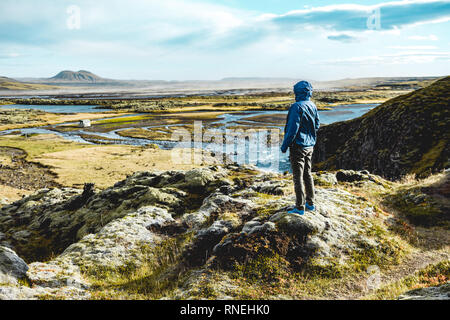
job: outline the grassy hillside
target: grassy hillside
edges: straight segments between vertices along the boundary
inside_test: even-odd
[[[321,128],[315,154],[316,169],[322,170],[333,169],[365,169],[390,179],[397,179],[407,174],[414,174],[420,177],[424,177],[448,167],[449,152],[450,98],[448,94],[450,87],[450,77],[446,77],[422,89],[391,99],[362,117],[346,122],[337,123]]]
[[[58,87],[39,84],[33,84],[20,82],[6,77],[0,77],[0,90],[45,90],[58,89],[56,88]]]

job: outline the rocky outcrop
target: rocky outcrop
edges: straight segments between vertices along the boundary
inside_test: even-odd
[[[336,263],[345,266],[345,256],[352,252],[370,249],[382,248],[383,238],[372,239],[365,236],[374,226],[367,220],[375,215],[375,210],[369,206],[365,207],[364,202],[351,194],[341,190],[331,189],[319,189],[317,193],[317,208],[315,213],[302,216],[286,213],[287,209],[295,202],[295,197],[291,196],[284,200],[279,200],[268,204],[275,209],[273,215],[264,217],[258,216],[243,225],[239,232],[229,233],[215,246],[213,252],[217,261],[221,267],[231,267],[235,263],[242,263],[263,253],[271,255],[276,254],[286,258],[295,269],[303,268],[306,262],[314,261],[315,266],[326,268]]]
[[[96,270],[110,270],[131,265],[138,266],[143,262],[143,258],[148,250],[161,242],[163,237],[148,230],[154,227],[159,227],[164,224],[173,222],[172,216],[164,209],[153,207],[143,207],[137,211],[109,223],[96,234],[90,234],[84,237],[78,242],[70,246],[58,257],[46,263],[38,262],[31,263],[28,267],[12,250],[4,248],[11,260],[9,264],[1,263],[0,266],[7,265],[9,270],[17,270],[17,275],[28,280],[32,287],[25,287],[18,285],[16,281],[0,281],[0,299],[39,299],[44,297],[55,298],[62,295],[65,299],[86,299],[90,297],[89,290],[90,286],[81,272],[86,272]],[[1,287],[1,283],[8,283],[7,287]]]
[[[109,223],[96,234],[89,234],[67,248],[55,261],[70,262],[70,264],[81,266],[87,268],[106,266],[113,268],[124,266],[128,264],[138,265],[142,263],[142,252],[160,242],[163,238],[159,235],[149,231],[149,228],[160,227],[174,221],[171,214],[168,213],[167,210],[155,207],[143,207],[137,211]]]
[[[66,299],[84,299],[89,298],[88,285],[83,279],[78,267],[73,265],[61,265],[53,262],[45,263],[34,263],[28,266],[15,252],[8,248],[0,247],[0,300],[34,300],[49,297],[57,298],[62,296]]]
[[[122,218],[140,208],[151,205],[156,205],[161,208],[178,213],[200,205],[204,197],[216,188],[231,183],[224,179],[224,174],[219,168],[214,169],[194,170],[186,172],[174,172],[156,173],[144,172],[135,174],[111,188],[95,193],[90,185],[88,191],[82,191],[74,189],[43,189],[28,197],[0,209],[0,232],[5,233],[4,240],[0,240],[5,245],[14,247],[17,253],[30,261],[43,259],[53,254],[60,254],[70,245],[80,240],[87,235],[96,233],[111,221]]]
[[[220,192],[211,195],[204,200],[203,204],[199,210],[193,213],[188,214],[184,215],[182,219],[184,223],[191,227],[197,228],[204,224],[206,221],[214,215],[217,217],[222,213],[229,211],[236,211],[240,212],[241,219],[244,214],[248,214],[254,206],[252,202],[248,200],[242,199],[236,199],[220,193]]]
[[[397,299],[402,300],[450,300],[450,283],[446,284],[441,286],[435,287],[422,288],[409,291],[402,295]]]
[[[339,188],[340,182],[378,186],[381,179],[366,172],[321,173],[317,175],[333,183],[324,183],[326,188],[317,188],[317,211],[303,216],[293,215],[286,213],[295,202],[291,177],[258,171],[253,168],[230,166],[197,169],[186,172],[139,172],[103,191],[96,191],[90,184],[84,190],[68,189],[43,189],[28,197],[0,209],[1,244],[16,251],[28,264],[19,264],[18,256],[9,249],[5,249],[21,271],[17,275],[25,280],[0,285],[0,299],[38,299],[42,298],[89,299],[94,290],[90,278],[97,275],[118,274],[150,266],[154,270],[165,268],[146,277],[159,277],[156,283],[178,283],[172,279],[182,272],[185,280],[166,297],[173,298],[192,298],[203,294],[205,281],[214,286],[217,297],[225,299],[231,297],[236,287],[230,280],[234,272],[252,273],[251,266],[257,264],[258,275],[249,274],[249,278],[276,279],[281,271],[290,273],[304,272],[337,274],[357,268],[361,263],[358,257],[364,257],[365,265],[391,261],[401,255],[400,245],[388,235],[383,221],[376,218],[376,210],[367,200]],[[220,277],[210,278],[209,273],[218,270]],[[174,257],[168,265],[160,265],[167,262],[167,256]],[[182,238],[186,243],[178,248]]]
[[[337,123],[320,128],[318,135],[318,140],[314,155],[314,161],[318,170],[336,170],[340,169],[367,170],[375,174],[391,179],[397,179],[407,174],[415,174],[422,177],[449,167],[450,145],[450,134],[448,130],[450,123],[450,114],[449,110],[450,100],[448,93],[450,89],[450,77],[446,77],[425,88],[416,91],[390,100],[361,117],[350,121]]]

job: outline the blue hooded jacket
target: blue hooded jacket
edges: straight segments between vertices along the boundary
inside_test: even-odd
[[[281,149],[284,154],[287,150],[294,142],[303,148],[314,147],[316,143],[317,136],[317,132],[320,126],[320,120],[318,111],[316,105],[309,99],[312,97],[313,89],[312,85],[306,81],[301,81],[294,86],[294,91],[296,98],[296,102],[290,108],[287,118],[287,123],[286,123],[284,140]]]

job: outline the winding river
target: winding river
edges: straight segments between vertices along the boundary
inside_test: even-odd
[[[261,169],[283,172],[289,170],[289,161],[288,154],[281,154],[278,144],[273,146],[268,145],[264,148],[257,148],[252,151],[252,141],[245,140],[245,143],[234,143],[231,146],[226,144],[218,150],[216,144],[203,142],[201,146],[203,149],[214,152],[224,152],[235,161],[239,163],[249,163],[255,165]],[[156,141],[136,138],[124,137],[116,133],[122,130],[126,130],[127,128],[104,133],[86,131],[82,129],[68,132],[59,132],[51,129],[63,125],[75,125],[78,123],[65,123],[59,125],[2,131],[0,135],[5,135],[10,133],[19,131],[23,134],[56,134],[65,139],[77,142],[94,144],[83,139],[81,135],[91,135],[100,136],[110,140],[113,143],[118,144],[142,146],[148,144],[156,144],[163,149],[171,149],[177,144],[169,141]],[[321,124],[327,124],[354,119],[363,115],[377,106],[377,104],[350,104],[335,107],[331,110],[324,111],[320,111]],[[238,122],[249,123],[254,123],[260,126],[265,124],[253,122],[249,118],[264,116],[270,119],[270,115],[278,118],[286,115],[287,111],[245,111],[243,112],[233,112],[222,114],[217,119],[215,129],[224,131]],[[11,109],[34,109],[57,113],[95,113],[100,111],[94,106],[46,106],[42,105],[38,106],[26,105],[9,105],[1,107]],[[282,130],[282,126],[271,123],[265,125],[268,129],[275,128]],[[100,120],[112,119],[110,118],[105,118]]]

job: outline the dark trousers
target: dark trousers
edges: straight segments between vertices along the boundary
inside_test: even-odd
[[[314,148],[303,148],[295,143],[290,147],[290,160],[292,168],[294,184],[296,196],[296,207],[300,210],[305,210],[305,205],[306,201],[309,205],[314,205],[315,192],[314,189],[314,183],[312,175],[312,157]]]

